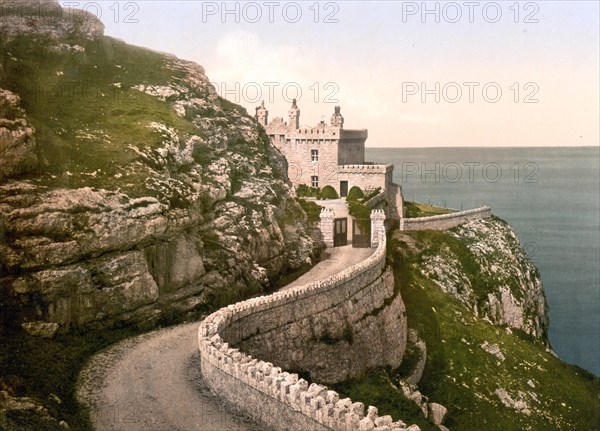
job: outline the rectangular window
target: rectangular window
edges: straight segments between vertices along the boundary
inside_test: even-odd
[[[311,176],[311,181],[312,187],[316,188],[320,187],[319,186],[318,176]]]
[[[317,162],[318,160],[318,150],[311,150],[311,161],[313,162]]]

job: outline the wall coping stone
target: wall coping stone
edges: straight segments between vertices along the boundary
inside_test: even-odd
[[[436,222],[446,222],[450,224],[446,227],[443,228],[446,229],[460,225],[474,219],[483,219],[491,216],[491,206],[483,206],[478,208],[454,212],[450,213],[425,217],[409,218],[403,218],[401,221],[401,230],[418,230],[435,229],[434,226]]]
[[[385,230],[381,228],[378,245],[374,253],[366,259],[339,273],[322,280],[317,281],[285,291],[277,292],[271,295],[252,298],[223,308],[210,315],[200,323],[198,330],[198,339],[201,361],[210,363],[214,367],[236,379],[239,385],[244,385],[278,401],[282,407],[312,419],[323,428],[338,431],[373,429],[377,426],[387,426],[391,428],[404,428],[405,424],[401,420],[393,424],[390,416],[379,417],[377,409],[371,405],[366,413],[364,403],[354,402],[347,398],[341,400],[338,393],[322,385],[314,383],[310,385],[296,374],[287,372],[269,362],[259,360],[229,345],[220,335],[230,324],[249,314],[280,306],[336,288],[372,269],[378,268],[383,272],[386,256],[386,237]],[[253,406],[237,405],[243,410],[252,411]],[[211,382],[207,380],[210,388]]]

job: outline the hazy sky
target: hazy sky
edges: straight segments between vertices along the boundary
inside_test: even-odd
[[[599,3],[595,1],[568,2],[550,1],[524,2],[404,2],[398,1],[268,2],[143,1],[117,3],[113,1],[79,2],[79,7],[97,10],[106,26],[106,34],[142,46],[174,54],[201,64],[221,95],[246,107],[251,114],[263,98],[272,117],[286,116],[290,98],[298,97],[302,124],[314,125],[324,117],[328,122],[335,105],[341,105],[347,128],[368,128],[370,147],[469,146],[564,146],[599,145],[600,92],[599,87]]]

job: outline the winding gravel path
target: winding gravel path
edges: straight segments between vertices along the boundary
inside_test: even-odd
[[[220,399],[211,394],[201,378],[197,342],[198,321],[160,330],[122,341],[94,356],[80,375],[78,395],[80,400],[90,407],[90,416],[95,430],[106,431],[265,431],[265,428],[228,409]]]
[[[211,393],[201,379],[197,341],[198,321],[160,330],[124,340],[93,356],[79,376],[78,397],[89,408],[93,427],[99,431],[270,431],[264,427],[235,412],[220,399]],[[353,249],[350,245],[331,250],[328,257],[285,289],[332,275],[355,263],[362,261],[372,253],[373,249]]]
[[[314,281],[321,280],[325,278],[338,273],[351,266],[368,258],[373,253],[375,249],[369,248],[354,248],[350,245],[341,247],[331,248],[326,250],[326,257],[309,271],[291,283],[279,290],[286,290],[306,284]]]

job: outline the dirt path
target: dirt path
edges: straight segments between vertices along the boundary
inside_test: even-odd
[[[92,358],[80,376],[78,395],[80,400],[89,407],[94,428],[99,431],[270,431],[265,428],[234,412],[217,397],[211,394],[201,379],[197,343],[198,321],[153,332],[125,340],[99,353]],[[320,279],[338,272],[353,264],[365,259],[372,253],[373,249],[354,249],[350,246],[331,249],[327,259],[321,262],[310,271],[283,289],[286,289]]]
[[[125,340],[94,356],[80,376],[78,398],[91,407],[90,413],[94,429],[104,431],[264,431],[264,427],[258,425],[238,414],[231,412],[220,399],[213,396],[201,379],[197,341],[198,322],[194,322],[153,332]]]
[[[279,290],[285,290],[315,281],[320,280],[335,274],[351,266],[368,258],[375,250],[371,248],[354,248],[350,245],[334,248],[326,250],[326,257],[309,271],[299,278]]]

